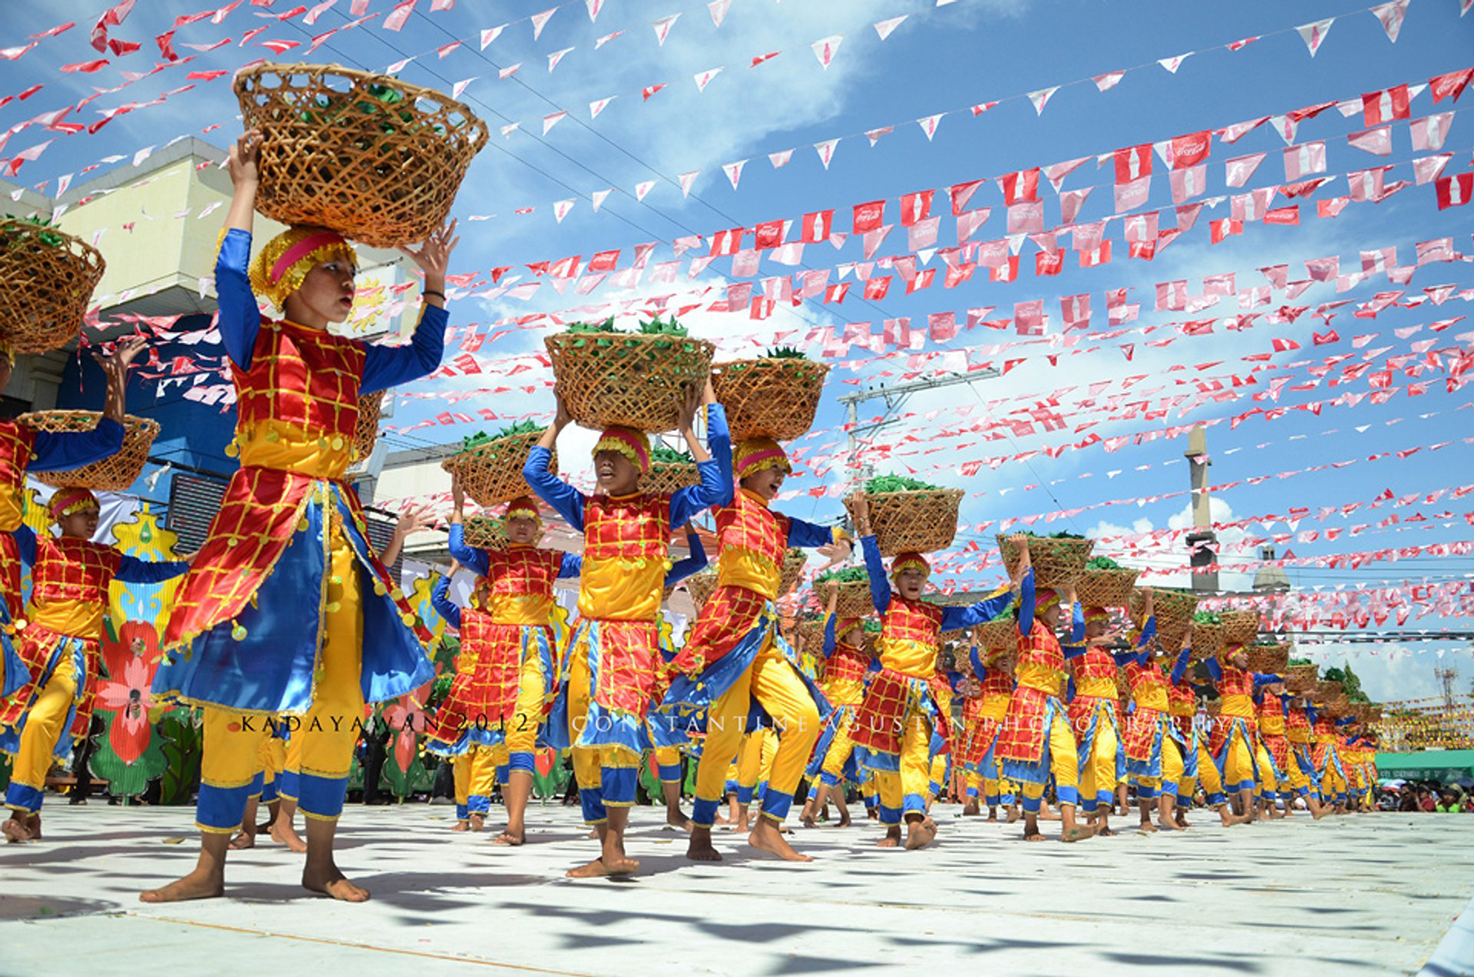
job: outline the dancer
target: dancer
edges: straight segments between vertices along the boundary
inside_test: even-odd
[[[691,831],[691,821],[680,809],[683,781],[682,751],[692,749],[692,738],[684,744],[655,747],[652,751],[667,816],[667,826],[684,831]],[[688,552],[687,557],[675,563],[667,574],[665,586],[667,590],[689,577],[705,569],[709,565],[705,550],[694,524],[687,524],[685,529]],[[663,616],[659,622],[661,663],[657,671],[657,680],[648,705],[648,715],[654,715],[669,689],[672,676],[670,667],[678,653],[670,636],[670,626]]]
[[[345,879],[333,860],[333,841],[365,703],[396,698],[425,684],[434,674],[426,649],[430,637],[367,542],[362,507],[343,477],[351,461],[360,395],[426,376],[439,365],[446,323],[444,286],[447,261],[457,242],[452,221],[409,255],[424,272],[422,313],[409,346],[370,346],[329,333],[328,324],[346,321],[352,309],[357,262],[352,247],[335,231],[293,227],[266,244],[247,269],[258,177],[259,131],[243,133],[227,160],[234,189],[216,264],[220,332],[232,365],[238,400],[235,451],[241,459],[195,566],[181,584],[164,640],[171,654],[155,675],[155,693],[204,707],[202,777],[197,806],[202,851],[196,868],[176,883],[141,894],[147,903],[222,895],[227,847],[252,789],[260,739],[270,735],[270,716],[303,716],[292,740],[300,759],[297,800],[308,821],[303,887],[345,901],[364,902],[369,892]],[[256,307],[258,291],[285,313],[281,321],[265,320]]]
[[[1277,677],[1249,671],[1246,648],[1242,643],[1230,643],[1214,658],[1207,659],[1205,665],[1216,686],[1222,703],[1209,746],[1223,780],[1225,792],[1234,803],[1235,813],[1252,823],[1257,815],[1254,794],[1259,777],[1272,778],[1271,771],[1259,771],[1256,726],[1254,719],[1253,693],[1260,686],[1274,681]]]
[[[780,831],[820,731],[820,721],[830,708],[814,681],[801,670],[794,648],[778,633],[777,601],[784,559],[790,547],[816,548],[832,562],[847,557],[851,546],[842,530],[814,525],[770,510],[791,468],[785,451],[774,441],[765,438],[745,440],[736,449],[737,492],[715,514],[719,543],[717,588],[703,608],[672,668],[678,673],[661,708],[660,736],[681,736],[696,715],[706,714],[706,736],[696,774],[696,795],[692,810],[693,827],[687,857],[698,861],[721,861],[710,840],[729,760],[737,754],[751,715],[763,714],[771,727],[763,735],[764,743],[774,740],[769,780],[761,811],[748,836],[749,845],[791,861],[811,861],[794,850]],[[747,771],[761,762],[763,743],[746,745]]]
[[[1013,823],[1021,817],[1011,781],[1004,778],[996,755],[996,745],[1006,719],[1014,689],[1015,652],[1005,649],[989,648],[984,654],[974,642],[969,655],[974,674],[979,682],[976,728],[967,754],[969,763],[980,777],[984,801],[988,809],[987,821],[996,822],[999,805],[1006,808],[1006,823]]]
[[[730,443],[725,416],[707,381],[704,390],[692,387],[678,405],[678,428],[697,464],[701,483],[667,495],[639,492],[639,477],[649,470],[649,441],[644,433],[620,426],[606,430],[595,445],[594,462],[599,492],[589,498],[548,471],[551,448],[572,419],[560,397],[554,421],[530,453],[523,475],[536,494],[585,537],[577,623],[557,681],[555,702],[549,719],[548,739],[556,749],[571,748],[585,821],[594,826],[600,840],[601,856],[567,873],[572,877],[627,875],[638,871],[638,862],[625,854],[624,834],[635,798],[638,769],[649,734],[645,720],[660,661],[657,619],[668,558],[670,527],[684,524],[706,507],[727,505],[731,499]],[[708,437],[716,462],[693,432],[694,416],[703,403],[706,407]]]
[[[1123,718],[1117,714],[1116,670],[1138,656],[1135,650],[1112,653],[1105,648],[1119,636],[1110,630],[1110,615],[1104,607],[1092,606],[1083,611],[1083,634],[1072,628],[1071,643],[1061,648],[1073,667],[1069,686],[1074,690],[1068,705],[1068,713],[1077,739],[1081,804],[1085,807],[1098,835],[1110,837],[1109,817],[1114,801],[1117,781],[1124,767],[1123,756],[1119,748]],[[1072,615],[1081,611],[1072,586],[1067,590],[1066,600],[1073,608]]]
[[[1150,833],[1160,830],[1184,830],[1174,811],[1184,774],[1183,750],[1186,745],[1179,727],[1171,720],[1168,689],[1169,678],[1151,654],[1150,647],[1156,633],[1152,591],[1142,588],[1145,623],[1136,644],[1139,656],[1125,665],[1132,692],[1132,711],[1128,720],[1125,748],[1126,768],[1136,787],[1140,816],[1139,831]],[[1185,669],[1191,655],[1189,632],[1184,634],[1174,665]],[[1152,809],[1157,811],[1157,824],[1152,824]]]
[[[869,765],[875,769],[880,793],[880,820],[887,832],[877,845],[891,849],[901,844],[901,821],[906,823],[905,849],[920,849],[935,840],[936,825],[925,813],[933,733],[950,738],[951,712],[943,712],[939,701],[950,703],[950,687],[941,693],[942,679],[938,670],[940,632],[965,629],[994,617],[1010,603],[1013,597],[1007,590],[966,607],[941,607],[921,599],[931,567],[920,553],[903,553],[893,558],[890,570],[895,590],[888,582],[877,539],[870,533],[868,500],[862,494],[855,496],[851,511],[862,545],[874,607],[882,617],[882,631],[878,643],[880,663],[854,721],[853,742],[867,749]]]
[[[1016,534],[1011,538],[1020,555],[1014,583],[1019,590],[1016,675],[1017,682],[994,754],[1004,762],[1004,774],[1022,785],[1026,841],[1044,841],[1038,827],[1042,798],[1048,780],[1053,773],[1062,823],[1061,842],[1073,842],[1090,837],[1094,829],[1076,822],[1075,812],[1078,801],[1078,753],[1060,696],[1065,664],[1064,652],[1054,633],[1060,613],[1058,592],[1044,587],[1036,591],[1027,535]]]
[[[103,628],[110,582],[159,583],[186,572],[188,562],[145,562],[122,554],[116,547],[91,541],[97,532],[101,507],[88,489],[64,488],[54,492],[48,507],[61,536],[39,535],[24,524],[12,532],[20,559],[31,566],[32,594],[24,613],[25,626],[16,637],[16,654],[30,675],[0,710],[1,742],[14,760],[4,802],[13,812],[1,827],[8,842],[26,842],[40,837],[40,813],[46,777],[54,757],[67,759],[74,741],[89,735]],[[113,369],[126,372],[126,363]]]
[[[1261,803],[1265,815],[1272,819],[1291,815],[1293,796],[1288,772],[1290,764],[1285,712],[1279,694],[1285,691],[1281,677],[1275,676],[1276,680],[1259,688],[1255,705],[1258,731],[1258,762],[1261,770],[1268,768],[1273,782],[1260,781]],[[1275,801],[1284,801],[1284,813],[1280,814]]]
[[[0,703],[29,681],[29,671],[16,654],[11,634],[15,623],[23,619],[21,562],[13,532],[23,524],[26,494],[25,481],[27,472],[51,472],[73,470],[111,456],[119,450],[124,440],[125,392],[128,367],[146,345],[141,336],[121,339],[112,355],[93,352],[106,377],[106,393],[102,416],[91,431],[56,433],[44,432],[8,419],[0,419]],[[14,364],[10,351],[0,342],[0,392],[8,386]]]
[[[825,680],[824,692],[835,712],[830,716],[815,750],[814,762],[808,774],[817,784],[803,810],[802,824],[814,828],[816,816],[832,793],[840,812],[839,827],[848,827],[851,822],[845,799],[844,780],[857,781],[852,734],[855,714],[863,699],[867,673],[878,666],[866,651],[862,618],[848,618],[841,622],[837,619],[838,581],[830,580],[827,584],[823,654]]]

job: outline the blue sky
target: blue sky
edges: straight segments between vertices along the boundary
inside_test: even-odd
[[[608,0],[594,25],[581,3],[560,8],[535,42],[526,19],[551,3],[459,3],[440,13],[423,0],[398,34],[378,26],[393,4],[370,0],[380,19],[334,37],[315,57],[376,70],[415,54],[401,77],[439,89],[474,76],[463,97],[493,128],[490,146],[475,160],[454,212],[503,216],[465,225],[459,268],[485,269],[622,247],[622,267],[636,244],[835,208],[835,229],[849,230],[851,205],[908,192],[937,187],[933,213],[947,209],[940,187],[1224,125],[1431,77],[1473,63],[1474,17],[1460,17],[1456,0],[1412,0],[1397,44],[1356,4],[1251,2],[1202,9],[1158,1],[1132,5],[962,0],[936,9],[928,0],[734,1],[719,30],[702,2]],[[1081,271],[1071,254],[1059,278],[1033,278],[1033,244],[1024,244],[1018,283],[971,282],[866,304],[853,292],[844,305],[809,305],[777,314],[765,327],[783,329],[910,316],[918,327],[928,312],[996,305],[995,317],[1011,316],[1014,302],[1042,298],[1058,332],[1060,295],[1091,292],[1094,330],[1105,329],[1104,289],[1133,286],[1142,326],[1186,317],[1151,311],[1153,283],[1184,278],[1195,295],[1205,274],[1236,272],[1239,289],[1266,283],[1256,268],[1289,261],[1291,280],[1303,277],[1300,259],[1340,254],[1345,272],[1360,250],[1395,245],[1407,265],[1415,242],[1452,235],[1457,249],[1473,251],[1474,208],[1436,211],[1432,186],[1410,187],[1381,204],[1353,204],[1336,220],[1313,220],[1314,200],[1347,193],[1339,177],[1311,197],[1298,228],[1253,225],[1221,246],[1209,245],[1207,221],[1228,215],[1228,204],[1203,211],[1196,226],[1152,261],[1127,260],[1117,224],[1112,264]],[[1438,382],[1422,397],[1307,413],[1213,428],[1214,481],[1223,482],[1453,439],[1443,450],[1233,489],[1214,511],[1222,520],[1443,488],[1469,479],[1467,392],[1447,394]],[[1369,344],[1408,352],[1391,330],[1467,313],[1464,301],[1352,319],[1349,305],[1331,322],[1343,341],[1311,350],[1317,320],[1181,339],[1165,349],[1060,358],[1057,368],[1035,356],[1003,379],[913,397],[908,412],[944,411],[940,420],[909,419],[886,436],[925,435],[960,406],[1105,381],[1107,396],[1128,376],[1147,373],[1151,386],[1176,379],[1169,366],[1225,360],[1218,373],[1283,336],[1307,348],[1274,356],[1275,363],[1350,352],[1353,334],[1386,333]],[[955,470],[926,477],[987,494],[968,501],[962,520],[970,524],[1185,488],[1184,441],[1162,439],[1109,454],[1097,447],[960,477]],[[93,74],[61,74],[56,66],[95,58],[86,33],[104,6],[51,3],[11,11],[6,47],[69,18],[80,25],[0,68],[0,96],[44,82],[36,97],[0,109],[6,127],[150,67],[155,35],[196,6],[142,1],[113,35],[146,46]],[[61,136],[19,175],[29,185],[220,122],[206,140],[226,146],[238,112],[226,77],[114,121],[95,135]],[[291,0],[265,8],[243,5],[217,26],[207,21],[180,28],[175,44],[234,40],[183,69],[230,69],[270,51],[235,46],[243,31],[272,24],[257,40],[301,40],[347,21],[349,0],[341,0],[311,28],[254,17],[293,9]],[[1470,580],[1474,557],[1381,562],[1358,570],[1292,570],[1299,586],[1382,585],[1408,580]],[[1345,145],[1364,122],[1331,110],[1301,124],[1298,141],[1326,140],[1328,174],[1412,159],[1407,122],[1393,123],[1393,153],[1380,159]],[[1432,693],[1433,645],[1397,657],[1341,647],[1380,698]],[[1466,500],[1396,510],[1454,511],[1455,525],[1290,545],[1298,557],[1473,538]],[[1183,497],[1157,503],[1090,511],[1048,527],[1112,534],[1182,525]],[[1247,153],[1268,152],[1249,188],[1280,183],[1283,140],[1266,125],[1231,146],[1215,142],[1208,164],[1209,195],[1223,193],[1223,160]],[[544,290],[530,303],[463,300],[452,311],[460,323],[577,304]],[[1090,161],[1064,181],[1065,189],[1097,185],[1079,217],[1084,222],[1111,214],[1110,171]],[[176,67],[95,102],[82,113],[150,98],[185,82]],[[1062,87],[1040,115],[1019,94],[1145,63],[1104,94],[1091,83]],[[1063,433],[973,446],[951,441],[959,459],[1023,451],[1060,441]],[[1474,126],[1459,110],[1444,150],[1456,153],[1446,173],[1466,171]],[[1421,267],[1407,288],[1470,283],[1466,263]],[[746,316],[697,315],[691,324],[710,339],[757,329]],[[1294,304],[1368,298],[1393,287],[1381,276],[1343,295],[1317,284]],[[1004,205],[997,186],[984,186],[972,203],[994,209],[976,240],[1004,235]],[[1003,98],[982,116],[947,115],[930,143],[912,119]],[[894,125],[873,149],[863,138],[843,140],[826,172],[812,143]],[[1156,426],[1214,418],[1264,405],[1245,400],[1173,414]],[[1314,59],[1291,27],[1333,15],[1338,19]],[[841,250],[811,245],[804,262],[817,269],[861,258],[854,239]],[[394,437],[402,444],[455,440],[475,428],[433,427]],[[1343,388],[1282,393],[1278,406],[1367,389],[1365,377]],[[823,520],[839,514],[837,499],[792,501],[794,513]],[[522,353],[541,343],[532,330],[486,347],[485,354]],[[837,33],[845,40],[826,71],[809,45]],[[1413,100],[1412,118],[1466,106],[1423,96]],[[406,425],[441,409],[408,399],[395,420]],[[1046,228],[1061,222],[1054,189],[1041,186]],[[898,363],[878,358],[836,378],[862,379]],[[960,335],[952,347],[1006,341],[1011,332]],[[1101,421],[1101,435],[1146,430],[1147,421]],[[1317,530],[1369,521],[1365,512],[1299,526]],[[1465,675],[1474,678],[1467,648],[1439,644]],[[1172,203],[1159,159],[1150,205]],[[904,14],[910,16],[883,43],[870,24]],[[32,128],[12,137],[5,156],[43,140]],[[572,114],[542,139],[540,118],[562,107]],[[720,165],[750,159],[735,192]],[[895,228],[879,255],[905,253],[904,228]],[[482,52],[474,35],[506,22],[511,26]],[[700,281],[721,287],[729,260],[719,258]],[[684,200],[673,178],[700,169],[691,197]],[[650,23],[680,12],[662,47]],[[553,201],[580,198],[561,225],[552,220]],[[587,195],[608,187],[620,188],[595,215]],[[718,66],[726,70],[699,93],[691,76]],[[775,171],[765,154],[793,148],[792,162]],[[1195,50],[1173,74],[1153,62]],[[1253,34],[1267,37],[1234,53],[1219,46]],[[479,385],[473,379],[418,385],[419,391]],[[472,403],[520,414],[525,400]],[[628,191],[643,180],[659,181],[641,204]],[[433,51],[453,38],[472,38],[442,60]],[[620,95],[591,123],[589,101]],[[1238,313],[1232,298],[1194,318]],[[644,103],[638,89],[662,82],[670,86]],[[505,140],[495,131],[507,119],[524,127]],[[840,420],[831,396],[818,426]],[[626,33],[595,51],[594,39],[622,28]],[[780,56],[752,69],[751,56],[781,50]],[[550,74],[546,55],[573,47]],[[522,63],[513,79],[497,80],[498,68]],[[941,245],[952,244],[951,217],[943,217]],[[760,276],[792,271],[764,260]],[[1429,618],[1408,626],[1468,625]],[[1391,178],[1412,179],[1405,164]]]

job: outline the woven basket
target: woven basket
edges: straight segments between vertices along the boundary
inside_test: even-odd
[[[256,210],[284,224],[325,226],[371,246],[386,247],[422,242],[446,220],[470,162],[487,142],[488,128],[463,104],[433,90],[411,85],[391,77],[330,65],[266,63],[237,73],[234,85],[246,128],[262,130]],[[388,92],[401,96],[395,103],[380,98]]]
[[[1095,606],[1109,608],[1127,606],[1139,571],[1126,569],[1086,569],[1077,584],[1077,600],[1086,607]]]
[[[148,453],[160,430],[160,424],[153,420],[127,415],[124,422],[125,432],[122,446],[118,452],[106,458],[80,468],[64,471],[30,473],[36,480],[55,488],[84,488],[96,491],[120,492],[128,488],[141,474],[148,457]],[[37,430],[52,433],[93,431],[102,415],[98,411],[59,411],[30,412],[19,417],[18,421]]]
[[[498,551],[507,547],[508,541],[503,520],[485,516],[476,516],[465,520],[463,526],[463,541],[469,546],[490,551]]]
[[[0,342],[17,354],[41,353],[61,348],[78,336],[94,290],[104,274],[105,263],[99,251],[77,237],[24,220],[0,219]]]
[[[1260,617],[1258,612],[1253,610],[1221,612],[1220,617],[1225,630],[1225,640],[1230,643],[1252,644],[1257,638],[1260,625]]]
[[[1154,609],[1159,644],[1163,650],[1174,655],[1181,645],[1182,639],[1192,627],[1192,619],[1197,607],[1198,597],[1190,592],[1155,589],[1153,593]],[[1134,590],[1129,605],[1131,619],[1139,627],[1144,626],[1143,601],[1140,590]]]
[[[1215,717],[1221,714],[1222,704],[1221,698],[1216,698],[1209,700],[1206,704],[1206,712],[1211,716]]]
[[[781,441],[797,439],[807,433],[813,424],[825,380],[830,368],[827,364],[806,359],[774,357],[716,363],[712,367],[712,383],[717,399],[724,407],[734,441],[763,437]]]
[[[558,390],[574,422],[597,431],[613,426],[625,426],[652,433],[674,430],[678,422],[678,403],[692,384],[705,384],[715,347],[709,342],[688,337],[615,333],[559,333],[545,338]]]
[[[639,487],[642,492],[657,494],[673,494],[681,488],[701,484],[698,469],[694,462],[687,464],[653,461],[649,471],[640,476]]]
[[[704,570],[685,579],[684,583],[698,612],[703,608],[717,588],[718,584],[718,573],[714,570]]]
[[[1034,570],[1036,587],[1063,590],[1079,580],[1093,548],[1094,541],[1086,539],[1042,537],[1028,537],[1031,562]],[[997,539],[1009,576],[1013,576],[1019,563],[1020,553],[1009,537],[999,534]]]
[[[1287,644],[1262,644],[1248,646],[1248,664],[1251,671],[1269,674],[1285,675],[1288,668],[1288,662],[1291,646]]]
[[[358,414],[353,445],[353,456],[355,460],[367,459],[372,453],[378,437],[380,415],[386,391],[379,391],[360,396],[358,402]]]
[[[1013,649],[1017,647],[1018,631],[1017,622],[1010,613],[993,620],[974,627],[973,633],[980,649],[999,650]]]
[[[1116,672],[1115,681],[1118,692],[1118,697],[1122,699],[1129,699],[1131,687],[1129,674],[1124,666],[1118,666]]]
[[[960,503],[964,493],[961,489],[938,489],[933,490],[892,492],[868,494],[870,525],[883,556],[891,556],[910,551],[924,553],[947,549],[955,537]],[[846,507],[854,519],[856,493],[843,499]]]
[[[797,586],[807,565],[807,555],[802,549],[789,549],[785,555],[782,568],[779,589],[779,596],[783,597],[792,592]]]
[[[530,488],[521,474],[530,451],[542,437],[544,431],[531,431],[498,438],[443,459],[441,469],[458,478],[467,495],[480,506],[492,507],[530,493]],[[558,469],[557,454],[554,448],[549,468],[555,474]]]
[[[868,580],[840,582],[838,589],[836,608],[836,615],[841,620],[849,618],[865,618],[874,614],[874,609]],[[812,587],[820,609],[827,606],[828,595],[825,584],[816,580]]]
[[[1319,666],[1312,664],[1287,666],[1286,677],[1286,686],[1292,692],[1299,695],[1313,693],[1318,684],[1317,674]]]
[[[1224,629],[1221,623],[1217,624],[1194,622],[1192,627],[1191,650],[1194,658],[1205,660],[1218,655],[1226,645]]]
[[[805,652],[822,657],[822,650],[824,639],[824,622],[820,620],[811,620],[798,623],[795,627],[795,635],[802,638]]]
[[[1350,705],[1348,697],[1342,692],[1326,696],[1324,707],[1324,711],[1334,717],[1340,717],[1346,715]]]

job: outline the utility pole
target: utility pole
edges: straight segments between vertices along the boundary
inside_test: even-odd
[[[1209,569],[1217,560],[1216,536],[1212,528],[1209,470],[1211,466],[1206,446],[1206,428],[1200,425],[1193,428],[1189,435],[1189,447],[1186,453],[1189,464],[1192,515],[1194,529],[1186,538],[1190,551],[1190,564],[1192,568],[1191,584],[1193,591],[1218,592],[1218,571]]]
[[[1435,676],[1442,684],[1445,703],[1446,708],[1451,711],[1455,707],[1454,699],[1453,684],[1458,675],[1457,669],[1449,668],[1435,668]]]
[[[849,444],[847,466],[850,484],[856,487],[873,474],[872,466],[860,463],[859,454],[862,434],[868,435],[897,423],[894,416],[914,393],[976,382],[999,377],[1001,373],[993,367],[986,367],[964,374],[955,374],[891,385],[881,385],[873,389],[840,396],[837,401],[846,407]],[[862,403],[882,398],[886,403],[886,410],[877,421],[861,425],[858,421],[858,406]]]

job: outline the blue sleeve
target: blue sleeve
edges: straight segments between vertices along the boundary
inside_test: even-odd
[[[20,560],[27,565],[34,565],[36,561],[37,538],[34,531],[28,526],[23,524],[15,529],[12,534],[17,541]]]
[[[700,512],[710,507],[723,507],[731,504],[734,496],[730,438],[724,413],[720,405],[714,404],[707,407],[708,431],[708,445],[714,460],[697,463],[700,485],[683,487],[672,495],[670,505],[670,519],[673,526],[683,525]]]
[[[163,582],[183,574],[189,569],[189,563],[172,561],[145,562],[130,556],[124,556],[114,579],[120,582],[146,584]]]
[[[1085,643],[1075,645],[1071,645],[1065,644],[1061,645],[1063,656],[1066,660],[1077,658],[1084,655],[1088,647]]]
[[[464,528],[462,524],[452,524],[449,531],[448,550],[455,560],[479,576],[487,576],[489,572],[489,555],[483,550],[466,544],[464,538]]]
[[[1211,677],[1215,683],[1221,681],[1223,676],[1221,667],[1218,661],[1214,657],[1210,657],[1205,660],[1205,665]]]
[[[365,349],[366,356],[360,386],[360,394],[367,394],[383,390],[424,377],[434,372],[441,363],[448,313],[446,309],[426,303],[421,306],[421,315],[409,344],[404,346],[367,345]]]
[[[1118,667],[1123,667],[1133,661],[1139,661],[1139,654],[1135,649],[1123,651],[1113,651],[1112,656],[1115,662]]]
[[[1282,680],[1280,676],[1269,673],[1260,673],[1254,672],[1253,674],[1253,684],[1256,689],[1261,686],[1269,685]]]
[[[941,631],[957,630],[971,627],[992,620],[1005,611],[1012,601],[1012,592],[1007,591],[965,607],[945,607],[941,624]]]
[[[222,240],[215,268],[219,328],[224,346],[232,362],[244,370],[250,369],[261,317],[256,298],[251,289],[247,271],[249,263],[252,237],[249,231],[233,228],[227,230]]]
[[[835,542],[837,537],[834,527],[819,526],[796,518],[789,517],[787,545],[793,547],[815,548],[829,545]]]
[[[1170,680],[1171,684],[1175,685],[1181,682],[1185,674],[1190,660],[1191,648],[1185,648],[1181,650],[1170,674]]]
[[[564,553],[557,577],[563,579],[578,577],[581,573],[582,558],[579,554]]]
[[[548,470],[552,454],[549,449],[535,445],[531,450],[523,470],[524,479],[538,497],[548,504],[577,532],[584,532],[584,496],[576,488]]]
[[[1066,677],[1065,702],[1072,702],[1076,695],[1075,678],[1071,675]]]
[[[1147,620],[1137,641],[1137,648],[1144,648],[1157,636],[1157,626],[1154,613]]]
[[[685,559],[675,562],[665,576],[665,586],[673,586],[688,577],[706,568],[708,563],[704,549],[699,543],[694,545],[691,553]]]
[[[1080,602],[1076,601],[1072,605],[1071,628],[1071,641],[1075,643],[1083,641],[1085,637],[1085,628],[1084,611]]]
[[[983,663],[976,647],[971,647],[969,654],[971,664],[975,675],[979,681],[984,681],[987,672],[987,668]]]
[[[1027,635],[1032,631],[1036,606],[1036,593],[1033,567],[1031,565],[1020,582],[1020,605],[1018,617],[1018,629],[1020,634]]]
[[[125,430],[122,424],[103,416],[92,431],[76,432],[37,432],[32,457],[27,466],[29,471],[38,472],[64,471],[82,467],[115,454],[122,446]]]
[[[869,578],[869,583],[872,596],[872,603],[878,613],[883,614],[888,610],[892,596],[876,537],[872,534],[862,538],[861,542],[863,555]]]
[[[449,625],[459,630],[462,620],[460,608],[449,599],[449,593],[450,577],[442,575],[433,588],[431,598],[432,607],[447,621]]]
[[[1313,727],[1317,720],[1318,714],[1313,704],[1307,702],[1305,709],[1308,720]]]
[[[834,654],[837,643],[837,614],[827,614],[826,618],[824,632],[823,655],[826,660]]]
[[[964,677],[965,677],[961,671],[953,670],[945,673],[949,686],[954,693],[958,690]]]

